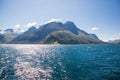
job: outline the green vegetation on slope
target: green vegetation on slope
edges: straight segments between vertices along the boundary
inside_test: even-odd
[[[101,41],[96,40],[92,39],[91,41],[91,38],[87,36],[80,35],[76,35],[69,31],[64,31],[66,30],[62,31],[56,31],[50,34],[43,39],[40,43],[48,44],[52,44],[52,43],[57,41],[58,43],[63,44],[82,44],[95,43],[100,43]]]

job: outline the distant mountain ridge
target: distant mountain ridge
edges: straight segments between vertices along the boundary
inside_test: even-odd
[[[89,34],[86,32],[82,30],[81,30],[78,28],[76,26],[73,22],[69,21],[68,21],[64,23],[60,22],[52,22],[45,24],[41,26],[40,26],[37,30],[34,26],[30,28],[25,32],[21,35],[20,35],[12,40],[12,41],[9,42],[12,43],[35,43],[50,44],[54,42],[57,42],[61,44],[83,44],[98,43],[103,43],[103,41],[99,40],[97,36],[94,34]]]
[[[13,36],[8,35],[4,34],[0,34],[0,43],[6,43],[10,42],[13,38]]]
[[[3,31],[1,29],[0,32],[0,43],[8,43],[14,39],[16,37],[22,34],[22,32],[14,32],[14,30],[12,29],[7,29]]]
[[[115,44],[120,44],[120,39],[115,39],[117,40],[112,40],[108,41],[108,43]]]

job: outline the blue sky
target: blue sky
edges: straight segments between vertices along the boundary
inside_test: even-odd
[[[97,34],[100,39],[107,41],[107,40],[120,39],[120,0],[0,0],[0,29],[13,28],[18,28],[25,29],[29,27],[31,25],[41,25],[45,23],[47,21],[53,19],[57,19],[63,21],[61,22],[69,21],[73,21],[79,28],[84,30],[88,32],[89,33],[93,33]]]

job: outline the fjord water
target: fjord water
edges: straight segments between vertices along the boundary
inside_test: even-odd
[[[119,80],[120,78],[120,45],[38,45],[10,44],[1,44],[0,47],[0,80]]]

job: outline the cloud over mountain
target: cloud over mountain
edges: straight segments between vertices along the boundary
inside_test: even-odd
[[[20,26],[20,24],[16,24],[15,27],[15,28],[19,28]]]
[[[23,25],[23,27],[27,27],[28,28],[32,26],[36,26],[37,24],[37,22],[30,22],[27,24]]]
[[[45,23],[57,22],[61,22],[62,20],[63,19],[58,19],[52,18],[52,19],[44,23],[47,24]]]
[[[92,27],[91,30],[94,31],[99,30],[99,28],[97,27]]]

